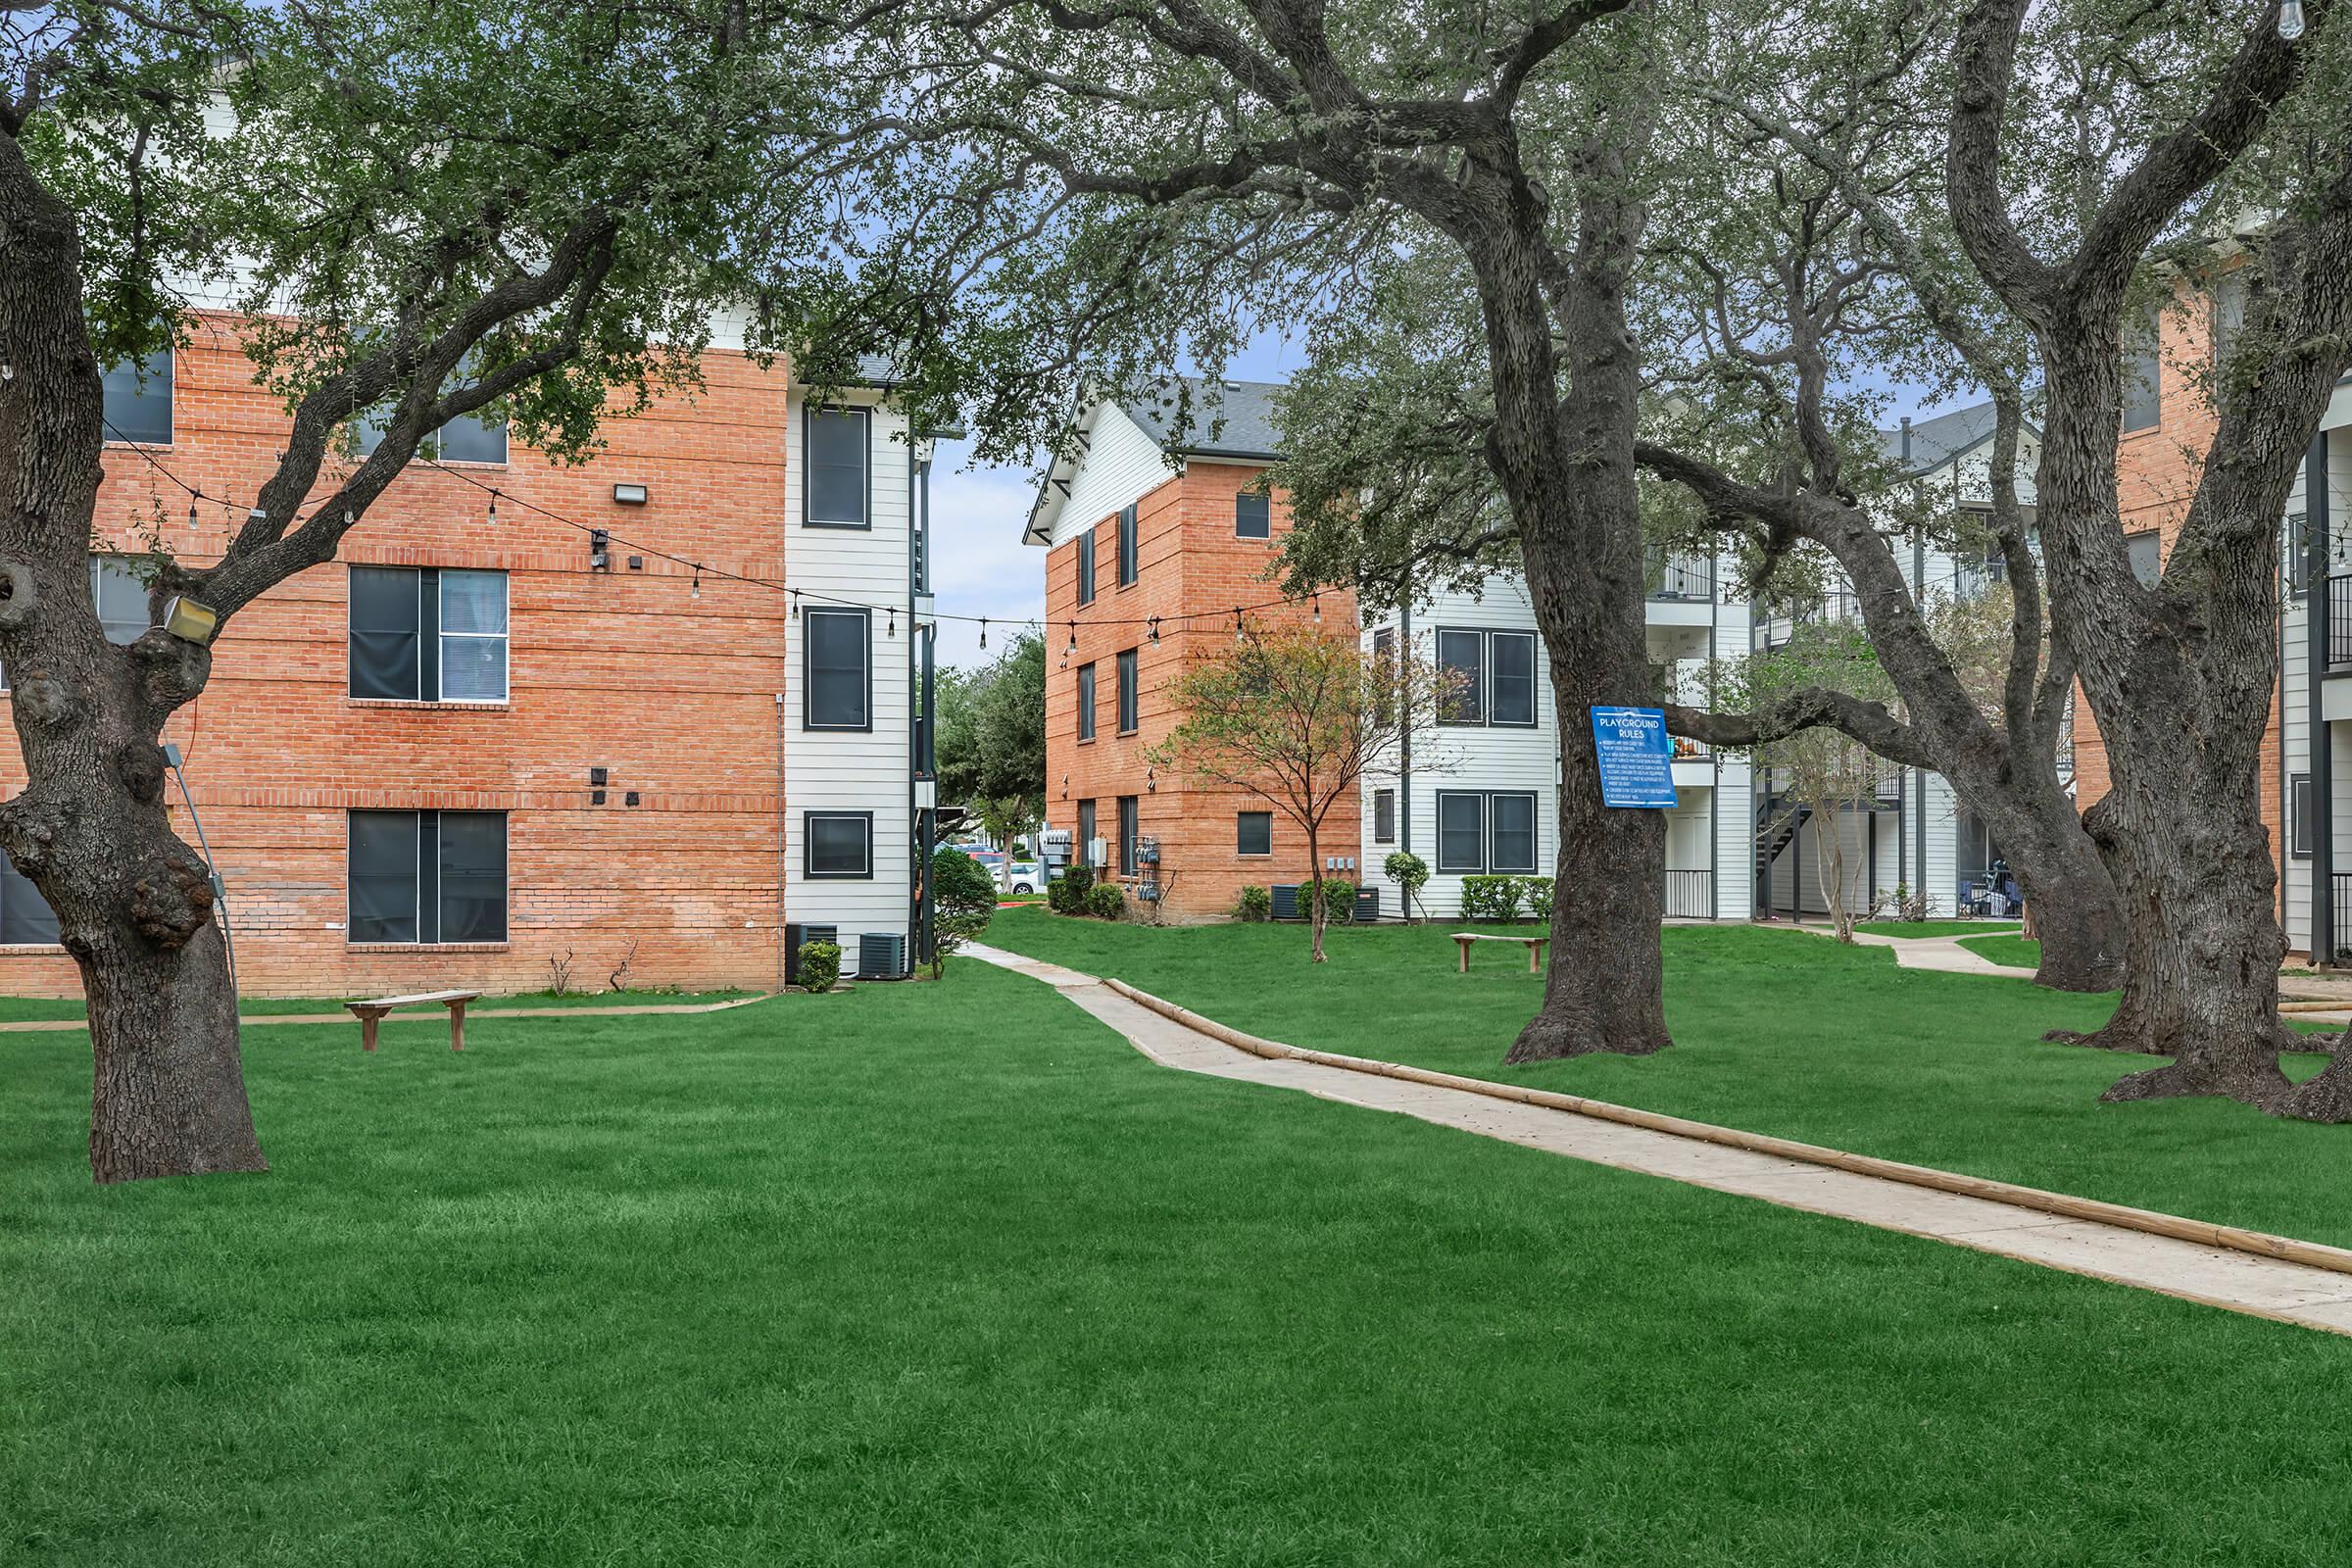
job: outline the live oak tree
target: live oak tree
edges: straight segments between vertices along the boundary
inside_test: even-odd
[[[1326,962],[1322,835],[1333,808],[1352,795],[1365,774],[1393,769],[1409,749],[1419,768],[1446,768],[1448,755],[1434,749],[1444,715],[1462,696],[1458,677],[1402,649],[1377,657],[1363,652],[1351,630],[1331,630],[1309,624],[1263,629],[1181,670],[1166,689],[1167,704],[1182,716],[1167,738],[1151,751],[1154,764],[1181,769],[1208,783],[1249,792],[1297,824],[1304,836],[1312,878],[1309,896],[1310,960]]]
[[[638,407],[656,383],[689,384],[715,309],[742,306],[777,318],[838,297],[822,260],[837,224],[797,157],[840,117],[819,98],[813,40],[763,9],[696,1],[646,9],[381,0],[247,8],[218,0],[64,1],[0,12],[0,631],[27,785],[0,808],[0,844],[52,905],[87,994],[95,1069],[89,1158],[99,1181],[265,1167],[241,1079],[236,1012],[207,865],[167,821],[162,725],[206,688],[216,651],[158,627],[124,648],[107,642],[84,585],[101,478],[103,369],[188,337],[202,306],[217,307],[290,418],[274,461],[256,462],[226,543],[150,562],[153,593],[209,605],[223,628],[275,584],[326,561],[440,425],[463,415],[506,418],[518,438],[562,457],[592,448],[598,419]],[[352,449],[359,416],[378,430],[372,453]]]

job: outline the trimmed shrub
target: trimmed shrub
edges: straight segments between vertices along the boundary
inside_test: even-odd
[[[838,944],[827,941],[812,941],[803,945],[799,951],[799,973],[802,985],[808,991],[821,993],[830,990],[839,979],[843,950]]]
[[[1408,852],[1399,851],[1387,856],[1383,865],[1384,874],[1399,889],[1400,915],[1409,921],[1422,889],[1430,878],[1430,867],[1421,858]]]
[[[1271,896],[1268,888],[1256,885],[1245,885],[1240,891],[1234,912],[1238,918],[1246,922],[1264,922],[1271,919]]]
[[[999,895],[997,882],[990,872],[970,856],[951,847],[942,847],[934,853],[931,871],[934,911],[933,975],[936,980],[944,970],[944,957],[984,933],[995,911]]]
[[[1343,878],[1327,878],[1320,883],[1326,906],[1326,917],[1330,924],[1352,924],[1356,890],[1354,883]],[[1311,899],[1316,883],[1306,883],[1299,887],[1299,910],[1302,918],[1311,918]]]
[[[1103,919],[1116,920],[1124,915],[1126,908],[1126,899],[1123,889],[1115,881],[1094,884],[1087,896],[1085,912]]]
[[[1555,892],[1555,879],[1547,877],[1536,876],[1523,879],[1526,909],[1531,918],[1548,923],[1553,910]]]
[[[1466,920],[1494,923],[1508,923],[1518,919],[1524,895],[1520,879],[1512,876],[1473,875],[1462,879],[1461,913]]]
[[[1074,863],[1065,867],[1062,876],[1048,885],[1048,906],[1055,912],[1072,915],[1082,915],[1089,912],[1088,898],[1095,884],[1094,873],[1090,866]]]

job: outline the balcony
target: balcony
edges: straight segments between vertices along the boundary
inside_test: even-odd
[[[2329,669],[2352,665],[2352,574],[2337,574],[2327,578],[2327,659]]]
[[[1665,871],[1664,913],[1669,918],[1712,919],[1715,914],[1713,893],[1713,872],[1706,869],[1670,869]]]
[[[1714,596],[1712,562],[1706,558],[1688,554],[1653,550],[1645,554],[1645,592],[1651,600],[1711,602]]]

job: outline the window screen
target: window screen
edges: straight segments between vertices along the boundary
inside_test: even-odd
[[[1095,865],[1093,843],[1098,835],[1098,819],[1097,803],[1092,800],[1079,802],[1077,843],[1075,857],[1079,863]]]
[[[1077,688],[1078,715],[1078,739],[1091,741],[1096,735],[1096,667],[1092,662],[1079,666]]]
[[[419,655],[421,627],[419,573],[416,569],[357,566],[349,567],[349,689],[351,697],[367,699],[418,700],[422,697]]]
[[[1438,796],[1438,869],[1442,872],[1475,873],[1484,870],[1484,797],[1471,793],[1440,792]]]
[[[2127,535],[2126,543],[2129,562],[2135,576],[2143,586],[2154,587],[2160,581],[2162,570],[2160,536],[2153,530]]]
[[[1452,673],[1459,684],[1448,692],[1444,721],[1451,723],[1477,723],[1485,721],[1484,638],[1478,631],[1441,630],[1438,634],[1439,662],[1443,670]]]
[[[1135,873],[1137,841],[1139,834],[1138,797],[1120,797],[1117,802],[1118,815],[1118,862],[1121,873],[1131,875]]]
[[[440,701],[504,702],[508,696],[508,580],[504,571],[443,569],[438,574]]]
[[[2139,321],[2126,325],[2123,341],[2122,383],[2122,430],[2127,433],[2156,427],[2160,421],[2161,368],[2160,348],[2161,315],[2153,308]]]
[[[2314,799],[2313,780],[2309,773],[2293,775],[2291,782],[2290,853],[2293,858],[2306,858],[2313,855],[2313,820],[2312,811]]]
[[[1246,857],[1266,857],[1271,855],[1271,811],[1242,811],[1237,814],[1237,854]]]
[[[1091,529],[1077,537],[1077,603],[1082,606],[1091,604],[1096,596],[1095,533]]]
[[[504,465],[508,460],[508,429],[505,421],[480,413],[458,416],[421,439],[416,456],[421,460]],[[363,413],[354,423],[355,441],[362,456],[372,456],[385,433],[384,419],[390,415],[387,408]]]
[[[867,507],[868,411],[861,409],[810,409],[807,420],[808,466],[805,516],[810,525],[863,528],[869,525]]]
[[[1537,870],[1536,824],[1537,798],[1531,794],[1495,794],[1489,798],[1492,843],[1489,869],[1497,874],[1534,874]]]
[[[1133,503],[1121,509],[1117,517],[1117,534],[1116,538],[1118,582],[1123,586],[1137,582],[1139,569],[1137,532],[1138,524],[1137,508]]]
[[[1536,638],[1531,633],[1497,632],[1490,635],[1489,657],[1491,664],[1492,724],[1533,726],[1537,723],[1535,661]]]
[[[60,935],[57,916],[37,888],[15,867],[12,860],[0,854],[0,945],[55,945]]]
[[[507,816],[503,811],[356,810],[349,813],[348,938],[353,943],[499,943],[508,936]]]
[[[864,729],[869,727],[869,673],[870,614],[862,610],[805,610],[805,727],[811,729]]]
[[[1374,792],[1374,841],[1379,844],[1392,844],[1396,842],[1396,792],[1392,789],[1381,789]]]
[[[92,600],[108,641],[119,646],[128,645],[146,632],[152,624],[148,608],[149,592],[125,562],[110,557],[92,557],[89,565]]]
[[[504,703],[509,697],[508,582],[503,571],[354,566],[349,571],[349,691],[356,699]]]
[[[1236,496],[1236,536],[1242,539],[1270,539],[1270,498],[1264,494],[1243,493]]]
[[[1121,733],[1133,733],[1139,726],[1139,709],[1137,650],[1127,650],[1118,654],[1116,665],[1117,687],[1117,714],[1118,728]]]
[[[860,879],[872,876],[871,840],[872,816],[870,812],[812,811],[805,813],[806,876],[817,879]]]
[[[102,382],[102,410],[106,439],[168,446],[173,439],[172,408],[174,362],[169,349],[146,359],[126,361],[105,371]]]
[[[349,898],[349,940],[354,943],[411,943],[418,940],[419,850],[419,811],[354,810],[349,815],[348,890]]]

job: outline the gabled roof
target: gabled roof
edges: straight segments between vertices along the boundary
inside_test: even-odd
[[[1896,462],[1905,474],[1915,477],[1945,466],[1992,438],[1996,422],[1994,406],[1989,400],[1910,423],[1907,432],[1901,427],[1877,431],[1886,455]],[[2030,418],[2025,421],[2025,433],[2038,439],[2038,425]]]
[[[1157,376],[1084,409],[1076,425],[1080,453],[1075,457],[1057,457],[1049,466],[1023,531],[1025,543],[1047,544],[1059,507],[1070,493],[1072,476],[1085,459],[1087,446],[1103,410],[1115,408],[1169,456],[1261,463],[1278,462],[1282,456],[1274,404],[1287,385],[1279,382],[1222,380],[1190,376]],[[1173,434],[1180,420],[1184,428],[1180,439]]]

